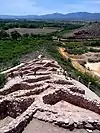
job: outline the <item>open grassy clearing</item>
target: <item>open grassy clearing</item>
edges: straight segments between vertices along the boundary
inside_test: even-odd
[[[30,34],[45,34],[55,32],[59,30],[56,28],[12,28],[14,29],[10,29],[6,31],[6,32],[10,34],[11,32],[16,30],[18,32],[22,35],[27,33]]]

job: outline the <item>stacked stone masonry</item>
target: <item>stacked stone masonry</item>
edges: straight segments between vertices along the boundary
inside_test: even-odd
[[[30,121],[33,117],[34,118],[48,122],[50,122],[62,127],[65,128],[72,130],[75,128],[84,128],[88,129],[89,128],[88,124],[91,124],[91,130],[96,130],[94,129],[100,130],[100,98],[97,96],[86,87],[77,81],[74,80],[64,76],[63,73],[64,70],[59,66],[57,62],[51,59],[43,58],[39,59],[36,59],[12,69],[5,72],[3,72],[7,77],[7,82],[4,87],[0,89],[0,133],[21,133]],[[7,118],[12,120],[8,123],[4,123],[6,124],[4,125],[1,124]],[[93,98],[93,94],[94,96],[96,98]],[[13,72],[13,76],[12,78],[12,74]]]

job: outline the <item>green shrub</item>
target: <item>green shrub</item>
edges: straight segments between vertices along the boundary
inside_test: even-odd
[[[100,49],[89,48],[91,49],[88,51],[93,52],[100,52]]]
[[[0,74],[0,88],[3,87],[4,83],[5,85],[6,78],[4,74]]]
[[[91,44],[89,45],[94,46],[100,46],[100,40],[95,41],[91,42]]]
[[[20,61],[17,59],[13,59],[12,62],[12,66],[14,67],[20,64]]]
[[[11,38],[15,40],[16,40],[21,37],[21,34],[20,33],[16,31],[12,31],[11,34]]]

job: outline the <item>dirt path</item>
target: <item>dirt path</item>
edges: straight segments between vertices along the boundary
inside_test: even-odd
[[[86,69],[76,61],[74,60],[72,60],[72,64],[74,67],[75,68],[82,72],[83,73],[88,72],[88,73],[90,72]]]
[[[75,60],[77,59],[71,58],[70,57],[70,56],[66,51],[65,53],[65,48],[61,47],[58,48],[60,54],[65,58],[68,60],[69,58],[71,59],[73,66],[77,69],[83,73],[88,72],[90,72],[86,69]]]
[[[71,59],[73,67],[79,71],[83,73],[87,73],[93,76],[97,76],[100,77],[92,71],[90,71],[81,65],[77,62],[79,60],[75,58],[73,58],[73,55],[71,55],[66,52],[64,47],[59,47],[58,50],[61,55],[66,59],[69,60],[67,59]],[[64,45],[64,42],[61,43]]]
[[[65,48],[61,47],[58,48],[60,54],[65,58],[68,60],[69,56],[67,52],[65,52]]]
[[[48,123],[34,119],[30,122],[30,123],[25,129],[23,132],[24,133],[89,133],[87,131],[83,129],[77,130],[75,129],[74,131],[70,131],[66,129],[60,128],[58,126],[54,126],[53,124]]]

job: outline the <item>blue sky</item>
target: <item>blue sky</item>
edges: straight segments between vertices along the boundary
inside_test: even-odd
[[[72,12],[96,12],[100,13],[100,0],[0,0],[0,15],[37,15],[42,14],[59,13],[64,13],[66,14]]]

